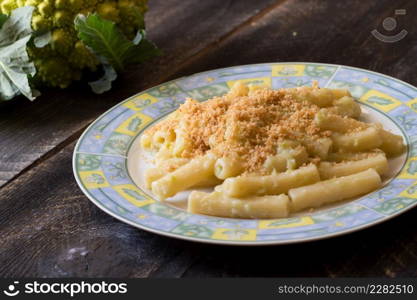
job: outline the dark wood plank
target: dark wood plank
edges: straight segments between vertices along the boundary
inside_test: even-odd
[[[160,237],[141,231],[117,221],[102,212],[87,200],[72,179],[70,157],[74,145],[71,144],[47,162],[28,172],[2,191],[1,198],[2,207],[0,211],[0,230],[2,238],[0,240],[0,277],[17,276],[60,276],[71,277],[78,276],[145,277],[163,262],[173,260],[180,250],[177,246],[178,242],[174,240]]]
[[[417,235],[412,226],[417,215],[417,211],[412,211],[396,219],[369,229],[349,235],[322,241],[301,244],[276,247],[256,248],[223,248],[215,247],[202,253],[198,262],[191,266],[182,276],[189,277],[216,277],[220,276],[233,277],[237,276],[250,277],[308,277],[313,276],[346,277],[413,277],[417,275],[416,269],[417,265],[417,251],[415,246],[417,241]]]
[[[54,154],[54,147],[59,146],[55,152],[73,140],[93,120],[107,109],[123,99],[164,80],[168,74],[172,74],[177,66],[203,49],[215,43],[252,18],[275,4],[276,0],[249,1],[225,0],[208,1],[176,0],[165,1],[161,0],[150,1],[150,9],[147,18],[149,36],[164,52],[163,56],[136,69],[125,73],[116,84],[112,91],[103,95],[93,95],[86,84],[77,84],[64,91],[58,90],[44,90],[44,95],[32,103],[25,99],[21,99],[3,104],[0,108],[0,186],[18,174],[47,153]]]
[[[414,14],[417,10],[414,2],[409,0],[400,1],[378,0],[363,1],[359,0],[345,1],[295,0],[285,2],[277,9],[271,10],[261,19],[245,30],[238,31],[220,44],[217,48],[205,53],[187,62],[175,76],[183,76],[211,69],[252,63],[296,61],[334,63],[360,67],[388,74],[417,85],[413,61],[417,51],[415,44],[417,38]],[[388,35],[394,33],[387,33],[382,27],[382,21],[389,16],[394,16],[394,10],[404,8],[408,13],[404,16],[397,16],[398,24],[398,29],[406,29],[409,33],[404,39],[396,43],[383,43],[372,36],[371,32],[374,28]]]

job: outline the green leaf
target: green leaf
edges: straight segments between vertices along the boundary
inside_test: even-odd
[[[144,32],[140,32],[140,38],[136,37],[134,41],[131,41],[124,36],[113,22],[106,20],[96,14],[92,14],[87,16],[79,15],[75,18],[75,27],[78,33],[78,36],[83,42],[87,46],[97,55],[104,64],[110,64],[117,71],[123,70],[126,65],[133,63],[139,63],[154,56],[159,54],[154,45],[145,39]]]
[[[136,46],[137,49],[135,55],[132,56],[130,60],[131,63],[141,63],[154,57],[157,56],[161,55],[162,53],[152,42],[146,39],[146,34],[144,30],[139,30],[133,42]]]
[[[52,38],[52,34],[51,31],[47,31],[49,32],[44,33],[41,35],[36,36],[33,40],[35,47],[39,48],[43,48],[44,47],[50,43]]]
[[[0,14],[0,30],[8,18],[8,16],[4,14]]]
[[[102,78],[98,79],[98,80],[93,82],[89,82],[90,87],[91,87],[93,92],[97,94],[101,94],[105,92],[110,90],[112,86],[112,82],[117,79],[117,74],[113,67],[110,65],[105,64],[107,65],[103,65],[104,71],[105,72]]]
[[[31,6],[26,6],[13,10],[10,16],[4,23],[1,29],[0,34],[0,47],[7,46],[16,41],[31,34],[32,32],[31,24],[32,14],[35,8]]]
[[[30,60],[26,48],[26,46],[32,36],[32,31],[30,22],[34,8],[26,6],[12,11],[11,15],[4,23],[0,30],[0,100],[9,100],[18,95],[22,94],[32,101],[40,93],[32,89],[29,84],[29,78],[35,76],[36,70],[34,65]]]

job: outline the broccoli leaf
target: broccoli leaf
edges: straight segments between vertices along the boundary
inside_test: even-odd
[[[32,36],[32,31],[30,22],[34,8],[29,6],[15,9],[11,15],[4,23],[0,30],[0,100],[9,100],[20,94],[22,94],[33,101],[39,92],[32,90],[29,84],[29,77],[33,77],[37,73],[34,65],[30,60],[26,48],[26,46]]]
[[[18,40],[31,34],[32,32],[31,23],[32,15],[34,7],[30,6],[26,6],[13,10],[10,16],[4,23],[1,29],[0,34],[0,47],[7,46]]]
[[[49,32],[44,33],[41,35],[36,36],[33,40],[34,45],[38,48],[42,48],[49,44],[50,43],[52,38],[52,34],[51,31],[47,31]]]
[[[139,30],[136,36],[133,41],[137,48],[136,52],[140,53],[140,55],[135,55],[130,58],[130,62],[133,63],[141,63],[155,56],[160,55],[163,53],[150,41],[146,39],[146,34],[144,30]]]
[[[8,16],[4,14],[0,14],[0,28],[1,28],[8,18]]]
[[[93,92],[97,94],[101,94],[110,90],[112,86],[112,82],[117,79],[117,74],[113,67],[110,65],[106,64],[102,66],[104,70],[104,75],[99,79],[98,80],[93,82],[89,82],[90,87],[91,87]]]
[[[144,34],[140,31],[140,38],[138,43],[129,40],[121,33],[113,22],[106,20],[96,14],[92,14],[87,16],[79,15],[74,20],[79,39],[96,54],[104,64],[109,64],[117,71],[123,70],[126,65],[133,63],[139,63],[154,56],[160,54],[153,44],[146,40]],[[134,40],[137,41],[137,36]]]

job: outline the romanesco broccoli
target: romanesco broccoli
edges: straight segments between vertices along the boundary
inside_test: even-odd
[[[44,33],[50,33],[50,40],[46,46],[38,48],[29,42],[27,50],[29,55],[36,67],[36,74],[32,82],[54,87],[66,88],[72,81],[80,79],[83,70],[95,71],[101,63],[98,58],[80,39],[74,26],[74,20],[78,14],[88,15],[97,14],[104,19],[112,21],[128,40],[133,40],[139,30],[144,29],[144,14],[147,8],[147,0],[28,0],[0,0],[0,13],[8,15],[17,8],[25,6],[33,6],[35,9],[32,16],[32,28],[37,35]]]

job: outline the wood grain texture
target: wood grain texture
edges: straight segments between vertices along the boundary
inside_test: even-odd
[[[183,76],[211,69],[243,64],[270,62],[284,62],[288,61],[317,62],[341,64],[364,68],[397,77],[413,84],[417,84],[412,57],[417,55],[416,41],[417,41],[415,20],[412,16],[417,12],[417,8],[412,1],[371,0],[367,1],[356,0],[348,1],[294,0],[285,2],[275,9],[270,11],[261,19],[256,21],[244,30],[238,31],[209,52],[187,62],[175,76]],[[397,17],[399,29],[405,28],[409,33],[404,39],[396,43],[384,43],[373,37],[371,33],[372,29],[378,29],[383,33],[390,35],[382,27],[381,23],[387,16],[393,16],[396,8],[404,8],[408,11],[406,16]]]
[[[51,89],[43,91],[44,94],[33,103],[23,98],[0,105],[0,186],[6,183],[33,163],[48,153],[53,154],[78,136],[85,127],[99,115],[112,106],[124,99],[140,91],[163,81],[166,76],[175,73],[175,67],[205,48],[222,39],[232,31],[263,11],[274,5],[277,0],[246,1],[228,0],[195,1],[191,0],[152,0],[150,4],[150,8],[147,20],[149,38],[155,42],[163,51],[164,55],[152,61],[122,75],[111,91],[102,95],[94,95],[89,89],[87,84],[76,84],[64,91]]]
[[[74,144],[71,144],[51,159],[30,171],[2,190],[1,198],[0,227],[1,236],[0,243],[0,276],[36,276],[71,277],[78,276],[145,277],[164,261],[173,259],[176,255],[177,241],[158,237],[119,222],[103,213],[86,199],[73,181],[70,160]]]
[[[326,240],[296,245],[248,248],[205,245],[165,238],[136,229],[105,214],[88,201],[76,185],[72,175],[71,158],[75,139],[82,128],[101,112],[121,99],[154,82],[215,68],[241,64],[276,61],[311,61],[346,64],[382,72],[416,84],[417,80],[414,74],[414,61],[417,56],[416,35],[417,21],[414,17],[417,11],[414,1],[398,1],[380,0],[376,1],[289,0],[273,2],[267,0],[259,13],[249,5],[255,1],[212,2],[205,1],[195,5],[190,1],[163,1],[173,9],[160,15],[151,11],[148,22],[152,38],[165,49],[171,49],[165,58],[160,58],[154,70],[150,64],[143,66],[143,77],[129,72],[113,91],[103,97],[90,96],[86,100],[84,90],[51,91],[34,106],[20,101],[8,104],[0,109],[0,179],[6,180],[43,155],[43,160],[0,190],[0,276],[27,276],[66,277],[85,276],[108,277],[227,277],[250,276],[322,276],[339,277],[360,276],[417,277],[417,233],[414,228],[417,210],[410,211],[399,217],[380,225],[353,234]],[[407,15],[397,18],[399,27],[409,31],[408,37],[398,43],[388,44],[376,40],[369,32],[377,27],[382,33],[381,22],[399,8],[407,8]],[[234,25],[227,29],[222,22],[230,17]],[[187,29],[193,25],[200,27],[191,34]],[[184,41],[185,32],[192,35],[189,40]],[[196,42],[197,51],[189,45]],[[208,34],[208,38],[203,37],[203,32]]]

